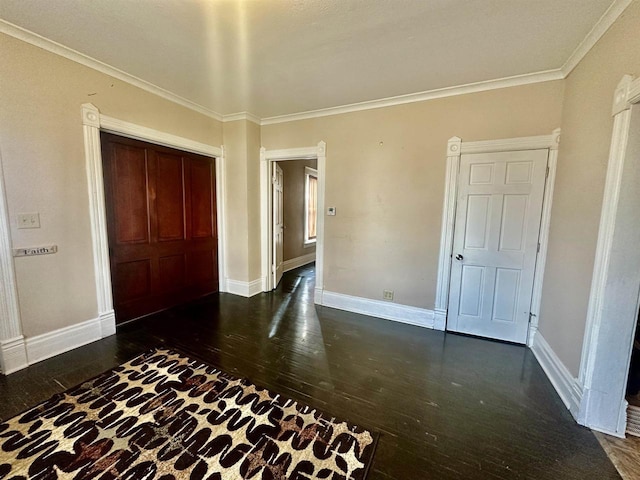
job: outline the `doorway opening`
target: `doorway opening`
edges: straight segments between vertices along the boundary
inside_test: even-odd
[[[302,266],[315,263],[316,257],[317,227],[317,186],[318,182],[317,165],[317,159],[305,159],[301,160],[283,160],[272,163],[274,170],[271,183],[272,209],[271,215],[273,227],[273,263],[271,268],[274,273],[273,288],[277,287],[284,273]]]
[[[323,268],[324,200],[325,143],[321,142],[315,147],[311,147],[277,150],[261,149],[261,161],[262,275],[263,291],[267,292],[276,288],[284,272],[315,262],[315,277],[314,302],[319,304],[323,289]]]

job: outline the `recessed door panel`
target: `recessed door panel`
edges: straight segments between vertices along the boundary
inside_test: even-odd
[[[116,212],[115,232],[116,242],[120,244],[145,243],[149,241],[149,230],[148,226],[149,216],[147,198],[147,167],[146,150],[125,145],[114,145],[113,152],[115,159],[113,166],[117,180],[112,185],[116,200],[113,206]]]
[[[519,184],[530,184],[532,180],[532,175],[534,167],[534,163],[530,162],[513,162],[506,165],[506,178],[505,183],[506,185]]]
[[[492,163],[484,164],[475,164],[470,166],[469,185],[489,185],[493,183],[493,178],[494,166]]]
[[[501,225],[499,251],[522,251],[524,246],[524,241],[526,237],[526,227],[527,209],[529,196],[520,194],[503,195],[503,203]]]
[[[123,262],[118,265],[115,284],[117,291],[116,293],[123,302],[126,302],[143,297],[150,294],[151,290],[151,265],[149,260],[137,260],[139,261]]]
[[[519,291],[520,275],[520,270],[497,268],[493,303],[493,320],[505,322],[515,322],[516,318],[516,309]]]
[[[484,267],[476,266],[464,266],[462,271],[460,304],[459,313],[466,316],[480,317],[482,308],[482,293],[484,289]]]
[[[184,195],[182,158],[178,155],[161,154],[157,155],[156,207],[157,212],[158,234],[158,239],[160,242],[167,241],[180,240],[184,239]]]
[[[461,158],[455,222],[447,323],[448,330],[521,343],[527,342],[528,322],[533,284],[548,150],[538,150],[473,154],[463,154]]]
[[[211,163],[206,161],[190,160],[190,189],[191,209],[190,207],[192,238],[201,238],[212,237],[214,232],[213,213],[212,209],[213,205],[213,189]]]
[[[469,249],[482,249],[486,248],[487,242],[487,230],[490,217],[491,197],[488,195],[469,195],[466,219],[464,246]]]
[[[183,254],[159,257],[159,263],[158,288],[160,292],[172,292],[184,288],[186,283],[186,268],[185,255]]]

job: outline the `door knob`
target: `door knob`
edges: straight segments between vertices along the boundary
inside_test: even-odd
[[[463,260],[464,256],[463,258],[463,255],[459,254],[457,254],[455,258],[455,259],[460,261]]]

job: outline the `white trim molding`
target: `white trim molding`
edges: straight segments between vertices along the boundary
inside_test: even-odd
[[[572,415],[577,418],[583,394],[579,381],[571,375],[569,371],[539,332],[534,338],[531,350],[553,386],[565,405]]]
[[[560,68],[547,70],[435,89],[402,95],[290,114],[262,118],[249,112],[241,112],[223,115],[209,108],[121,70],[45,37],[0,18],[0,32],[18,39],[142,89],[167,100],[222,122],[245,120],[261,125],[268,125],[373,109],[498,89],[565,79],[631,3],[633,0],[615,0],[605,12]]]
[[[242,296],[248,298],[256,295],[262,293],[263,282],[261,278],[250,282],[238,281],[239,280],[226,279],[227,293]]]
[[[450,286],[451,259],[453,251],[453,245],[456,203],[460,160],[462,154],[499,152],[544,149],[549,149],[548,164],[548,174],[545,185],[539,241],[540,248],[536,261],[536,268],[532,298],[532,313],[534,321],[530,322],[527,345],[532,345],[537,326],[549,233],[554,184],[557,165],[558,148],[560,139],[560,129],[556,129],[550,135],[534,136],[482,141],[464,142],[457,136],[450,138],[447,145],[447,152],[445,186],[438,267],[436,295],[434,313],[434,329],[445,330]]]
[[[258,125],[262,124],[261,123],[261,118],[249,112],[241,112],[233,114],[228,114],[223,116],[223,121],[228,122],[241,120],[250,121]]]
[[[384,319],[411,325],[433,329],[434,327],[434,311],[416,307],[353,296],[327,291],[323,291],[321,295],[321,301],[317,302],[323,306]]]
[[[85,345],[104,338],[102,322],[102,318],[97,318],[76,324],[50,332],[32,337],[26,338],[26,346],[29,363],[30,365]]]
[[[537,72],[490,80],[471,83],[396,96],[315,110],[290,114],[262,118],[261,125],[269,125],[316,118],[400,105],[480,92],[563,79],[564,77],[562,70],[558,69]]]
[[[283,262],[283,271],[286,272],[314,262],[316,260],[316,256],[315,252],[290,259]]]
[[[270,213],[272,208],[271,189],[270,183],[273,171],[273,162],[288,160],[300,160],[317,159],[318,185],[317,212],[316,263],[316,281],[315,304],[319,302],[324,285],[323,281],[324,259],[324,223],[325,219],[324,210],[326,159],[326,144],[323,140],[315,146],[296,148],[266,150],[263,146],[260,150],[260,187],[261,209],[261,270],[263,291],[271,291],[274,287],[271,272],[273,261],[273,254],[271,246],[273,239]]]
[[[539,318],[542,296],[542,291],[549,239],[549,235],[551,220],[551,211],[556,175],[558,154],[561,132],[560,127],[552,132],[551,144],[549,147],[548,165],[548,170],[543,199],[543,206],[541,217],[539,239],[539,250],[536,258],[532,296],[531,305],[531,319],[528,332],[527,343],[529,347],[533,346],[535,336],[538,332]]]
[[[0,361],[1,373],[8,375],[27,367],[29,363],[27,356],[25,341],[24,337],[21,335],[12,339],[0,340]]]
[[[434,329],[445,331],[446,327],[446,319],[448,304],[451,263],[451,256],[453,249],[453,236],[455,221],[455,210],[460,159],[461,137],[453,137],[449,139],[447,149],[446,172],[440,247],[439,257],[435,309],[435,318]]]
[[[12,250],[9,215],[5,192],[4,177],[1,154],[0,156],[0,372],[8,374],[26,367],[28,363],[22,330],[15,272]]]
[[[158,86],[91,57],[59,43],[4,20],[0,18],[0,32],[8,35],[45,50],[112,77],[182,106],[219,121],[223,120],[222,115],[210,109]]]
[[[130,123],[101,114],[95,105],[88,103],[81,106],[84,137],[87,179],[88,187],[96,289],[101,330],[105,336],[115,333],[115,316],[113,304],[109,257],[100,135],[101,130],[182,150],[216,158],[216,179],[218,246],[219,288],[222,292],[226,286],[222,279],[226,279],[225,272],[226,261],[225,254],[225,184],[224,149]]]
[[[579,378],[585,393],[578,420],[582,425],[617,436],[624,436],[626,428],[626,411],[625,390],[638,311],[638,297],[640,286],[640,253],[637,249],[638,236],[637,211],[640,207],[636,194],[623,193],[633,191],[640,166],[636,162],[626,158],[632,126],[632,110],[640,108],[640,80],[626,74],[619,83],[614,93],[612,110],[613,130],[608,162],[591,288],[589,299]],[[638,145],[638,134],[634,132],[633,144]],[[636,111],[634,128],[640,127]]]
[[[562,74],[565,79],[594,46],[597,42],[612,25],[630,4],[633,0],[614,0],[598,21],[582,41],[576,48],[561,68]]]

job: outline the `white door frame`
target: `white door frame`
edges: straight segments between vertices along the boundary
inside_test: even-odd
[[[261,219],[261,251],[262,267],[261,271],[262,291],[267,292],[273,290],[273,275],[271,275],[271,267],[273,263],[273,240],[272,223],[270,219],[270,213],[272,208],[271,185],[272,166],[273,162],[287,160],[306,160],[317,159],[318,182],[316,256],[316,279],[314,297],[314,303],[320,303],[324,286],[323,277],[324,219],[325,175],[326,167],[326,143],[322,141],[315,146],[297,148],[270,150],[262,147],[260,151]]]
[[[224,147],[213,146],[163,132],[140,126],[101,114],[95,105],[88,103],[82,105],[82,117],[84,137],[86,167],[89,195],[89,201],[94,265],[99,318],[103,337],[110,335],[115,333],[115,315],[113,303],[108,244],[100,134],[100,130],[120,135],[215,158],[216,178],[216,192],[218,244],[219,291],[226,292],[225,221]]]
[[[545,185],[539,242],[540,247],[536,262],[531,307],[532,317],[529,327],[527,345],[531,346],[538,326],[537,317],[539,313],[548,241],[551,209],[557,161],[557,155],[560,136],[559,127],[549,135],[482,141],[464,142],[458,137],[452,137],[448,142],[444,203],[442,221],[436,297],[434,312],[434,329],[445,330],[448,304],[452,253],[460,159],[462,154],[479,153],[487,153],[522,150],[549,149],[548,174]]]
[[[579,382],[583,387],[583,394],[578,415],[578,423],[618,437],[624,437],[626,428],[626,385],[638,310],[638,285],[629,280],[632,275],[638,273],[627,271],[628,265],[638,261],[640,253],[636,246],[616,244],[616,234],[630,222],[638,222],[637,205],[621,196],[625,159],[632,119],[632,108],[640,110],[640,80],[626,74],[618,85],[614,94],[612,114],[614,121],[593,274],[579,376]],[[632,215],[628,214],[630,208],[635,208]],[[621,262],[620,255],[625,255]]]
[[[14,264],[13,258],[9,216],[5,192],[4,177],[1,154],[0,157],[0,279],[1,283],[0,288],[0,372],[6,374],[12,373],[28,366],[28,362],[25,342],[22,331]]]

